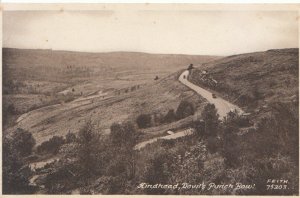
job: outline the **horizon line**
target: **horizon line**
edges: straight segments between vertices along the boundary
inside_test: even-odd
[[[174,55],[193,56],[220,56],[218,57],[232,56],[242,54],[254,53],[259,52],[263,52],[271,50],[282,49],[299,49],[299,47],[281,48],[273,48],[261,51],[257,51],[241,53],[232,54],[222,55],[217,55],[199,54],[193,54],[175,53],[156,53],[141,51],[86,51],[68,50],[61,49],[43,48],[22,48],[10,47],[6,47],[2,46],[2,49],[7,49],[26,50],[38,50],[53,51],[60,52],[87,53],[95,54],[106,53],[141,53],[145,54],[162,55]]]

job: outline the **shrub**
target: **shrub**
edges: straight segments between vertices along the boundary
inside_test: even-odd
[[[32,150],[36,142],[31,133],[27,131],[20,128],[19,128],[13,133],[12,138],[14,141],[12,142],[13,146],[16,150],[18,152],[19,152],[22,157],[24,157],[30,155],[32,152]]]
[[[60,148],[65,142],[64,138],[60,136],[53,136],[52,138],[47,141],[43,142],[42,144],[37,147],[37,152],[40,154],[57,154]]]
[[[85,124],[80,130],[78,134],[78,141],[77,156],[79,164],[79,168],[84,178],[82,179],[85,181],[93,174],[95,174],[95,172],[98,166],[97,163],[97,147],[99,144],[100,135],[96,132],[91,122],[92,121],[89,121],[85,123]]]
[[[207,104],[204,108],[204,109],[201,115],[203,120],[205,124],[205,132],[204,132],[206,136],[216,136],[218,132],[219,128],[219,116],[215,107],[214,104]]]
[[[176,111],[176,116],[178,119],[182,119],[189,116],[194,114],[194,109],[193,104],[189,102],[184,100],[185,101],[181,101]]]
[[[172,170],[171,165],[174,163],[172,159],[173,159],[172,155],[169,153],[165,151],[166,152],[159,152],[155,154],[152,158],[150,158],[145,169],[143,177],[145,182],[150,184],[163,183],[168,183],[168,181],[172,174]],[[146,193],[149,194],[160,194],[164,193],[165,189],[145,189]]]
[[[236,142],[238,142],[237,135],[238,128],[232,125],[228,124],[229,125],[225,126],[223,136],[222,153],[224,160],[225,166],[229,168],[236,167],[239,165],[239,161],[238,160],[240,153],[236,151],[240,150],[239,149],[239,144]]]
[[[29,186],[29,176],[31,175],[31,171],[28,167],[24,169],[25,165],[24,160],[23,160],[19,150],[14,145],[15,142],[20,140],[16,139],[14,139],[18,136],[14,136],[11,140],[5,137],[3,139],[3,165],[2,170],[3,178],[3,187],[2,185],[3,194],[30,194],[34,192],[33,188]]]
[[[209,152],[213,154],[214,153],[216,153],[219,149],[220,141],[215,137],[209,137],[207,140],[207,148]]]
[[[147,114],[142,114],[138,116],[136,120],[136,122],[139,128],[146,128],[151,127],[151,115]]]
[[[115,123],[113,123],[110,128],[111,130],[110,137],[113,144],[120,146],[127,146],[132,147],[136,144],[137,136],[138,135],[136,130],[134,126],[131,122],[126,122],[121,124]]]
[[[194,135],[197,137],[204,137],[205,133],[205,124],[203,120],[196,120],[198,121],[194,121],[192,125],[193,125],[193,127],[195,130]]]
[[[71,143],[76,141],[76,135],[73,133],[69,131],[65,137],[66,141],[66,143]]]
[[[163,120],[164,123],[170,123],[176,120],[176,115],[174,111],[174,109],[170,109],[166,115],[165,116]]]
[[[231,124],[233,124],[238,127],[248,127],[252,125],[248,117],[240,116],[237,111],[236,109],[234,112],[230,111],[227,115],[225,119],[225,123],[227,122]]]

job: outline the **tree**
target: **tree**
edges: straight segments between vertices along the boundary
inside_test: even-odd
[[[117,123],[113,123],[111,126],[111,131],[110,135],[112,143],[119,146],[127,146],[131,147],[135,146],[137,139],[138,134],[134,126],[131,122],[126,122],[121,124]]]
[[[136,120],[136,122],[139,128],[146,128],[151,127],[151,115],[147,114],[142,114],[138,116]]]
[[[193,127],[195,130],[195,131],[194,135],[199,138],[201,138],[205,136],[205,122],[202,120],[198,120],[193,122]]]
[[[37,148],[37,152],[41,154],[45,154],[47,153],[52,154],[56,154],[58,153],[60,148],[65,142],[64,138],[60,136],[54,136],[48,140],[44,142],[40,145]]]
[[[204,129],[205,136],[211,136],[216,137],[219,129],[219,125],[220,121],[219,120],[219,116],[215,107],[214,104],[207,104],[204,108],[203,112],[201,114],[203,120],[205,125],[205,131]]]
[[[36,142],[31,133],[23,129],[19,128],[12,134],[12,139],[14,140],[12,143],[15,150],[20,153],[21,157],[24,157],[30,155],[32,152],[32,150]]]
[[[85,181],[96,172],[94,171],[97,166],[96,164],[97,162],[96,158],[97,154],[96,149],[99,142],[99,135],[96,133],[91,121],[87,121],[83,127],[80,130],[78,134],[78,142],[77,155],[79,164],[79,168],[82,174],[84,181]]]
[[[29,186],[29,176],[31,175],[31,171],[29,167],[25,165],[19,150],[15,146],[14,142],[19,140],[16,140],[14,135],[11,140],[6,137],[3,138],[3,162],[3,166],[2,170],[3,176],[2,182],[3,180],[3,194],[29,194],[33,193],[34,189],[33,188]]]
[[[147,165],[144,172],[143,179],[146,183],[152,184],[161,183],[163,184],[168,183],[169,178],[173,175],[172,174],[171,166],[173,163],[173,158],[171,154],[166,151],[162,151],[157,153],[151,158],[148,160]],[[146,189],[146,193],[151,194],[163,194],[165,190],[166,189],[162,189],[158,188],[159,189]]]
[[[226,125],[224,130],[223,137],[222,152],[221,152],[224,158],[224,162],[226,167],[228,168],[232,168],[237,167],[237,166],[239,163],[239,151],[238,147],[239,145],[237,139],[237,134],[238,128],[232,125],[228,124]]]
[[[137,142],[138,134],[134,126],[131,122],[126,122],[121,124],[117,123],[112,124],[111,129],[110,138],[113,145],[112,144],[113,149],[111,149],[114,153],[114,158],[109,165],[108,169],[109,169],[110,174],[113,172],[119,173],[128,178],[131,179],[133,178],[135,174],[136,164],[135,160],[136,158],[136,151],[134,150],[134,146],[135,146]]]
[[[182,119],[189,116],[194,114],[194,109],[193,104],[185,100],[184,100],[182,101],[181,101],[176,111],[176,116],[178,119]]]

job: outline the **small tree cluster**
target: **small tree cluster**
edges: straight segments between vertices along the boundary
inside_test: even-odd
[[[40,154],[57,154],[60,148],[65,142],[64,138],[60,136],[53,136],[52,138],[47,141],[43,142],[42,144],[37,147],[37,152]]]
[[[214,153],[218,151],[219,144],[220,142],[218,138],[219,131],[220,129],[220,125],[219,116],[215,107],[214,104],[207,104],[202,112],[201,116],[203,120],[195,123],[196,128],[196,134],[200,137],[207,139],[207,146],[208,150],[212,153]]]
[[[31,133],[23,129],[19,128],[12,134],[12,139],[14,140],[13,145],[14,148],[19,152],[22,157],[25,157],[31,154],[33,148],[36,143],[36,142]]]
[[[34,189],[29,186],[29,178],[31,174],[31,171],[28,166],[25,166],[24,158],[32,153],[32,149],[35,144],[35,140],[29,132],[22,129],[18,129],[14,132],[10,138],[6,137],[3,138],[3,166],[2,170],[3,176],[3,194],[28,194],[33,193]]]
[[[138,116],[136,120],[136,122],[139,128],[146,128],[151,127],[151,115],[149,114],[142,114]]]
[[[80,130],[78,134],[78,139],[77,156],[79,164],[79,169],[84,178],[82,179],[85,181],[95,172],[97,159],[96,156],[95,150],[98,150],[95,148],[99,142],[99,135],[95,130],[93,125],[91,121],[89,121],[85,123],[85,124]]]
[[[194,114],[195,111],[194,108],[193,104],[185,100],[181,101],[176,111],[176,115],[177,119],[182,119],[189,116]]]
[[[121,124],[117,123],[112,124],[110,128],[111,130],[110,137],[113,144],[123,146],[121,145],[132,147],[135,145],[137,140],[138,134],[134,126],[131,122],[126,122]]]

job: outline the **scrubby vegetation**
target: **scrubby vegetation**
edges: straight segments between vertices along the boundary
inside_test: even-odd
[[[2,188],[3,190],[3,194],[30,194],[34,192],[34,188],[29,185],[29,178],[32,174],[30,169],[26,164],[24,159],[32,153],[32,149],[35,144],[35,141],[30,133],[21,129],[19,129],[13,133],[11,137],[3,137],[3,143],[2,147],[3,151],[2,163],[3,184]]]
[[[270,50],[263,52],[259,52],[230,56],[205,64],[203,64],[201,68],[196,68],[192,70],[189,79],[194,84],[217,91],[223,97],[241,106],[249,109],[260,108],[270,102],[290,101],[292,99],[296,100],[298,96],[299,78],[298,80],[299,63],[299,49],[293,49]]]
[[[147,128],[151,126],[151,115],[147,114],[142,114],[138,116],[136,122],[140,129],[141,128]]]
[[[226,77],[225,82],[221,82],[224,67],[216,67],[209,75],[218,80],[224,92],[238,93],[227,96],[231,100],[242,93],[236,103],[245,105],[243,101],[252,102],[247,108],[255,112],[248,117],[240,115],[236,112],[230,112],[224,120],[220,120],[214,105],[208,103],[204,108],[199,97],[193,98],[193,94],[175,84],[179,76],[169,75],[170,81],[164,81],[163,77],[155,81],[154,88],[143,92],[135,92],[135,97],[142,101],[135,101],[127,87],[127,98],[114,98],[105,103],[92,101],[84,106],[75,106],[69,121],[62,119],[63,125],[68,122],[67,130],[55,131],[66,136],[50,134],[51,138],[36,145],[35,132],[17,129],[3,136],[3,194],[26,194],[30,193],[49,194],[124,194],[229,195],[298,195],[299,183],[299,134],[298,97],[294,97],[297,88],[295,75],[294,52],[285,59],[293,64],[280,67],[272,67],[271,71],[258,72],[257,66],[253,73],[251,66],[263,62],[266,69],[277,55],[281,57],[283,52],[272,51],[264,53],[273,55],[271,60],[264,62],[264,57],[229,57],[218,62],[217,66],[227,66],[238,71],[248,65],[249,69],[241,79],[234,71]],[[290,90],[285,91],[281,99],[278,93],[283,89],[275,82],[267,81],[267,85],[277,88],[275,93],[261,91],[265,87],[254,87],[260,84],[256,81],[252,84],[246,79],[255,77],[257,71],[261,78],[267,78],[267,72],[283,72],[284,76],[293,75],[290,82],[286,81],[286,86],[295,86]],[[193,128],[193,134],[176,139],[161,139],[138,150],[134,147],[147,135],[160,129],[164,134],[168,130],[178,131],[188,128]],[[52,120],[60,120],[59,115],[70,116],[62,109],[49,118],[41,119],[39,125],[34,122],[27,127],[39,126],[38,133],[48,133],[41,127],[55,125]],[[219,185],[234,184],[256,185],[252,189],[226,188],[189,188],[188,185],[209,184],[210,182]],[[287,179],[287,188],[279,190],[266,188],[270,179]],[[6,115],[17,116],[21,105],[11,105],[7,102],[3,110]],[[141,184],[152,185],[179,184],[181,188],[143,188]],[[76,77],[77,68],[71,64],[59,72],[68,71],[63,75]],[[28,88],[28,86],[16,83],[9,88],[15,93]],[[244,93],[236,83],[245,80],[246,91]],[[87,117],[87,112],[92,121],[76,120],[74,118]],[[53,80],[53,73],[57,72],[54,68],[45,78]],[[161,100],[150,96],[156,93],[160,89]],[[95,110],[104,106],[110,106],[96,115]],[[39,162],[48,162],[43,167],[34,167]],[[237,68],[236,59],[245,65]],[[73,126],[74,122],[83,123],[81,127]],[[37,119],[45,114],[36,114],[32,119]],[[198,73],[194,68],[190,68],[192,75]],[[114,119],[115,114],[125,121]],[[100,124],[99,120],[105,122],[109,127]],[[215,89],[212,84],[208,84],[209,89]],[[256,107],[261,109],[255,113]],[[110,129],[110,133],[106,133],[106,129]],[[74,91],[79,93],[77,86]],[[169,86],[173,82],[176,86]],[[171,91],[164,95],[165,91]],[[242,96],[249,93],[247,97]],[[136,109],[132,110],[133,105]]]
[[[148,128],[153,126],[157,126],[162,124],[169,123],[179,120],[183,119],[194,114],[195,113],[195,109],[194,105],[190,102],[186,100],[182,100],[179,104],[175,113],[174,109],[170,109],[166,114],[167,115],[163,115],[153,114],[155,115],[149,114],[142,114],[137,117],[136,122],[139,128],[144,129],[144,128]]]
[[[243,129],[243,118],[234,112],[229,113],[226,119],[221,123],[214,105],[208,104],[204,109],[201,116],[201,120],[194,121],[193,127],[195,131],[192,136],[187,136],[174,140],[161,140],[146,147],[139,151],[134,149],[140,134],[133,124],[129,122],[112,124],[110,136],[102,135],[91,122],[87,122],[75,138],[70,132],[66,137],[70,141],[65,141],[59,152],[62,156],[59,162],[51,164],[51,172],[46,175],[44,179],[39,181],[39,185],[45,185],[46,193],[55,194],[77,192],[84,194],[210,194],[236,194],[267,195],[275,194],[294,195],[298,193],[298,178],[294,176],[298,174],[298,114],[294,107],[281,103],[276,103],[270,116],[260,121],[257,127],[242,135],[238,133]],[[254,189],[236,189],[232,188],[222,189],[213,189],[205,188],[201,190],[196,188],[189,189],[181,188],[170,189],[166,188],[141,188],[142,182],[149,185],[160,184],[174,184],[185,185],[186,182],[193,184],[209,183],[222,184],[256,184]],[[288,189],[279,191],[269,190],[266,187],[268,179],[281,178],[288,180]],[[14,176],[18,181],[12,180],[11,176],[4,174],[7,182],[4,192],[14,191],[7,186],[14,182],[20,182],[29,193],[28,179],[18,176]],[[4,165],[6,173],[12,170],[12,160],[6,160]],[[23,133],[21,140],[28,139],[27,135]],[[6,158],[16,157],[7,152]],[[55,137],[46,144],[55,140],[62,138]],[[10,148],[4,141],[6,149]],[[16,145],[12,147],[22,149]]]
[[[47,141],[43,142],[42,144],[37,147],[37,153],[40,154],[57,154],[60,148],[65,142],[64,138],[60,136],[53,136],[52,138]]]

